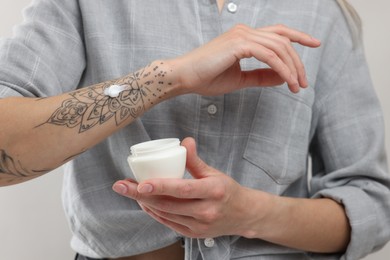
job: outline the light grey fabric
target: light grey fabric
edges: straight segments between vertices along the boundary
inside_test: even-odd
[[[361,45],[353,45],[347,23],[335,0],[234,0],[238,7],[237,12],[231,13],[225,7],[219,16],[216,1],[208,0],[187,1],[129,0],[43,0],[35,1],[25,12],[25,23],[16,29],[14,38],[0,40],[0,96],[50,96],[125,75],[157,59],[171,58],[185,53],[209,41],[238,23],[259,27],[276,24],[284,24],[308,33],[322,40],[322,46],[316,50],[295,45],[306,67],[310,88],[293,95],[285,85],[274,88],[250,88],[219,97],[203,97],[196,95],[181,96],[158,105],[139,119],[80,156],[66,166],[63,193],[64,208],[73,233],[72,248],[89,257],[117,257],[137,254],[163,247],[180,239],[180,235],[157,223],[140,210],[137,203],[114,193],[110,188],[116,180],[133,176],[126,162],[130,145],[146,140],[169,137],[194,137],[198,143],[199,154],[207,163],[231,176],[245,186],[281,195],[297,197],[329,197],[344,204],[352,229],[352,238],[346,254],[336,255],[310,254],[268,243],[260,240],[237,237],[215,237],[215,246],[207,248],[202,239],[185,239],[186,259],[224,260],[229,259],[357,259],[384,245],[390,237],[390,186],[384,149],[384,126],[380,106],[373,90]],[[265,65],[248,58],[242,61],[242,68],[251,69]],[[312,177],[308,183],[308,162],[309,150],[313,161]],[[208,113],[208,105],[216,105],[216,114]]]

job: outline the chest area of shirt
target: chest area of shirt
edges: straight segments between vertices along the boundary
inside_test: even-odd
[[[299,8],[299,3],[291,5],[290,1],[277,1],[278,4],[265,0],[248,0],[236,1],[226,0],[220,12],[216,0],[180,1],[176,0],[170,1],[144,0],[146,1],[121,1],[117,4],[107,3],[107,1],[95,1],[92,8],[90,8],[83,13],[85,37],[88,49],[99,50],[104,57],[111,56],[111,60],[106,60],[107,63],[124,60],[129,61],[130,67],[138,68],[155,59],[173,58],[186,53],[208,42],[238,24],[245,24],[254,28],[259,28],[275,24],[285,24],[303,31],[308,31],[312,22],[303,15],[296,17],[296,12],[289,11],[292,7]],[[302,55],[304,49],[298,47],[297,51]],[[248,67],[253,67],[248,63]]]

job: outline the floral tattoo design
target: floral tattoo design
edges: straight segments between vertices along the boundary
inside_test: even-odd
[[[70,128],[79,127],[79,133],[83,133],[97,125],[103,124],[111,119],[115,120],[117,127],[130,117],[135,118],[144,112],[147,104],[154,105],[153,100],[157,98],[160,99],[167,93],[163,91],[164,86],[172,84],[164,81],[165,76],[167,72],[163,71],[157,66],[153,67],[150,65],[126,78],[97,85],[70,93],[70,98],[65,100],[62,104],[52,115],[46,123],[64,126]],[[104,94],[104,90],[114,84],[126,87],[118,96],[114,98]]]
[[[50,124],[62,126],[69,128],[78,128],[78,133],[83,133],[96,126],[101,125],[111,120],[118,126],[131,117],[135,118],[142,114],[149,107],[155,104],[166,95],[165,87],[173,84],[166,81],[167,72],[161,69],[162,62],[157,65],[149,65],[142,69],[128,76],[121,79],[103,83],[88,87],[69,93],[69,97],[62,102],[61,106],[57,108],[47,121],[40,125],[36,126],[36,128],[46,124]],[[27,169],[18,158],[12,155],[0,147],[0,176],[5,176],[5,182],[12,183],[15,178],[23,178],[37,176],[53,170],[51,169]],[[123,88],[118,95],[114,97],[105,94],[105,90],[113,85],[119,85]],[[78,155],[67,158],[64,162],[69,160]],[[37,99],[38,102],[44,99]]]

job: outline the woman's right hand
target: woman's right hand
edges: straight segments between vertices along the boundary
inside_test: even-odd
[[[172,70],[172,74],[175,78],[174,82],[178,87],[179,94],[191,93],[195,93],[207,96],[219,95],[231,92],[245,87],[254,86],[275,86],[286,82],[290,90],[295,93],[298,92],[300,87],[307,87],[307,81],[304,67],[300,58],[291,44],[295,42],[308,47],[316,47],[320,46],[320,41],[313,38],[307,34],[287,27],[282,25],[278,25],[256,29],[251,28],[245,25],[236,25],[235,27],[206,44],[178,58],[166,61]],[[258,69],[250,71],[242,71],[240,65],[240,60],[246,58],[254,58],[266,64],[271,68],[263,69]]]

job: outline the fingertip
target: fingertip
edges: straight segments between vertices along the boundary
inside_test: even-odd
[[[290,79],[290,83],[288,83],[289,89],[294,93],[298,93],[300,88],[300,84],[299,84],[298,80],[294,74],[291,74]]]
[[[312,36],[310,36],[310,38],[312,42],[314,45],[313,47],[319,47],[321,45],[321,41],[319,39],[315,38]]]
[[[300,87],[303,88],[307,88],[308,86],[308,82],[306,77],[305,76],[301,76],[303,77],[299,80],[300,82]]]
[[[299,93],[300,90],[300,86],[297,84],[292,84],[294,85],[289,85],[289,88],[291,92],[295,94]]]
[[[193,137],[187,137],[183,139],[181,143],[181,145],[186,147],[189,146],[194,146],[196,145],[195,140]]]
[[[113,184],[112,189],[117,193],[123,195],[127,194],[128,190],[128,186],[122,182],[117,182]]]
[[[187,158],[190,155],[197,155],[196,148],[196,142],[194,138],[190,137],[186,137],[186,138],[182,140],[181,145],[185,147],[187,151]]]
[[[321,45],[321,41],[316,38],[315,38],[310,35],[306,34],[306,37],[304,37],[296,41],[300,44],[311,48],[316,48],[320,46]]]

